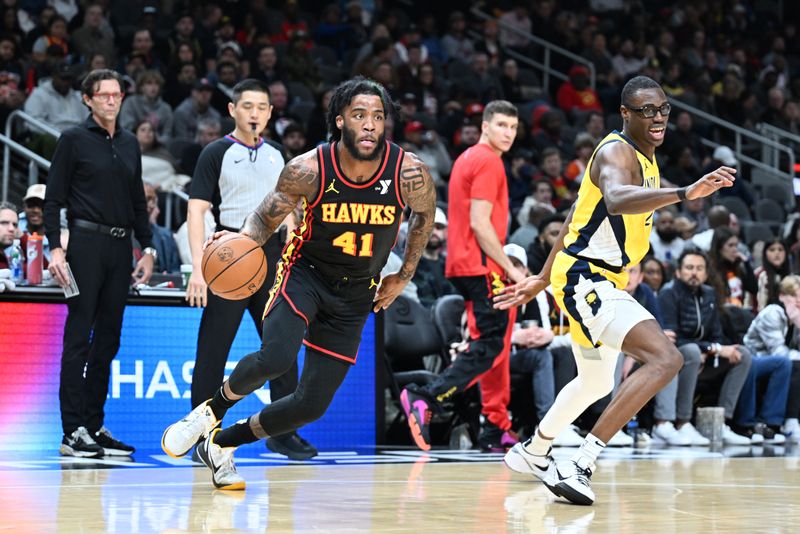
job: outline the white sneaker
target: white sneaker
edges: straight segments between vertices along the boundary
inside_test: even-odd
[[[584,438],[578,434],[576,425],[571,425],[563,431],[554,439],[552,444],[553,446],[568,447],[578,447],[582,445],[584,441]]]
[[[207,436],[219,422],[209,406],[210,399],[198,406],[184,418],[166,428],[162,436],[161,446],[165,453],[174,458],[179,458],[187,454],[196,443],[203,437]]]
[[[689,422],[687,422],[677,431],[680,435],[684,436],[690,440],[690,445],[695,446],[710,446],[710,440],[699,433],[693,425]]]
[[[798,419],[787,419],[785,423],[781,429],[781,433],[786,437],[786,441],[796,443],[800,443],[800,422],[798,422]]]
[[[237,447],[228,447],[224,448],[214,443],[214,438],[221,430],[216,428],[203,442],[198,445],[198,455],[203,463],[212,470],[212,480],[215,487],[222,490],[244,490],[246,485],[244,479],[238,473],[232,457]]]
[[[549,486],[558,480],[556,466],[555,462],[551,454],[552,446],[548,451],[544,457],[532,454],[526,450],[523,443],[519,442],[512,447],[504,456],[504,462],[508,468],[516,472],[528,475],[532,475],[539,479]],[[547,464],[544,469],[535,463],[536,459]],[[532,439],[528,439],[524,444],[529,444]]]
[[[562,497],[575,504],[584,505],[592,505],[595,499],[595,495],[590,485],[590,479],[596,466],[581,456],[578,460],[571,460],[565,464],[557,468],[556,474],[558,481],[553,488],[547,486],[555,494]]]
[[[608,441],[607,446],[618,447],[629,447],[633,446],[634,442],[633,437],[620,430]]]
[[[745,436],[738,434],[734,433],[728,425],[723,426],[722,436],[723,444],[726,445],[751,445],[751,439]]]
[[[655,443],[666,444],[672,446],[687,446],[691,445],[691,441],[688,436],[680,434],[675,428],[672,422],[667,421],[653,426],[652,432],[652,436]]]

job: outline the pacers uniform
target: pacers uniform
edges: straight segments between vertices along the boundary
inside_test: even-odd
[[[284,299],[308,326],[303,343],[328,355],[355,364],[362,328],[373,305],[374,295],[380,279],[380,272],[396,239],[404,205],[399,191],[398,176],[404,153],[397,145],[387,142],[383,158],[375,176],[363,183],[351,182],[341,170],[336,159],[336,142],[318,147],[320,189],[315,199],[304,199],[304,219],[294,232],[284,252],[265,312],[265,317],[277,302]]]
[[[628,279],[625,268],[639,263],[649,249],[649,239],[653,221],[653,213],[612,215],[608,213],[601,191],[591,180],[590,173],[594,157],[600,148],[611,143],[626,143],[634,148],[641,170],[642,186],[649,189],[660,188],[659,170],[656,163],[640,152],[631,139],[615,130],[600,142],[586,168],[570,226],[564,241],[564,249],[557,254],[551,272],[551,282],[558,305],[568,314],[573,342],[583,348],[585,355],[602,345],[619,351],[626,335],[637,323],[654,317],[625,291]]]

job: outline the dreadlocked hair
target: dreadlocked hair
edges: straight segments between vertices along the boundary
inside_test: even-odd
[[[326,119],[329,141],[339,141],[341,138],[341,132],[336,123],[336,117],[342,114],[343,110],[351,103],[354,97],[361,94],[380,96],[383,106],[385,115],[395,117],[397,113],[397,109],[388,92],[381,84],[371,79],[361,76],[357,76],[342,83],[336,87],[330,101]]]

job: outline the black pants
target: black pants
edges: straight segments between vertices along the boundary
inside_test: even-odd
[[[356,279],[345,277],[338,279],[327,279],[307,260],[300,257],[295,264],[283,263],[279,269],[277,278],[284,281],[280,292],[272,303],[263,326],[261,349],[240,360],[229,379],[229,386],[235,395],[248,395],[263,385],[265,381],[279,377],[296,365],[297,353],[302,343],[306,345],[305,363],[298,386],[292,394],[268,405],[259,413],[260,424],[267,435],[273,436],[292,431],[319,418],[324,414],[351,366],[355,363],[363,329],[373,304],[375,285],[368,279]]]
[[[503,349],[505,332],[508,326],[509,311],[493,309],[491,275],[484,276],[449,278],[457,290],[464,298],[469,321],[474,323],[479,333],[478,339],[470,339],[468,350],[460,354],[455,361],[430,383],[418,389],[423,393],[440,401],[471,386],[477,378],[491,368],[495,359]]]
[[[281,240],[277,234],[268,240],[264,247],[269,267],[267,277],[261,288],[249,298],[236,301],[223,299],[208,291],[208,301],[202,315],[198,336],[196,360],[192,378],[191,393],[192,408],[211,398],[223,383],[226,365],[230,349],[241,322],[245,309],[248,311],[260,336],[262,332],[262,319],[270,289],[274,282],[277,263],[281,254]],[[275,401],[294,392],[297,386],[297,360],[288,368],[286,373],[271,380],[270,387],[271,399]]]
[[[119,239],[111,236],[74,227],[71,232],[67,259],[76,281],[80,294],[67,300],[68,312],[64,330],[59,395],[63,432],[69,434],[82,425],[92,432],[99,430],[104,425],[104,406],[107,396],[111,362],[119,349],[123,315],[132,274],[132,247],[130,238]]]

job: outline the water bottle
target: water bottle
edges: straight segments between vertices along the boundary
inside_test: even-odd
[[[21,248],[19,239],[14,239],[10,252],[9,259],[9,266],[11,270],[12,280],[15,284],[20,284],[24,279],[24,269],[22,249]]]
[[[634,415],[627,425],[627,432],[633,439],[634,446],[635,448],[638,444],[639,430],[639,426],[636,414]]]

